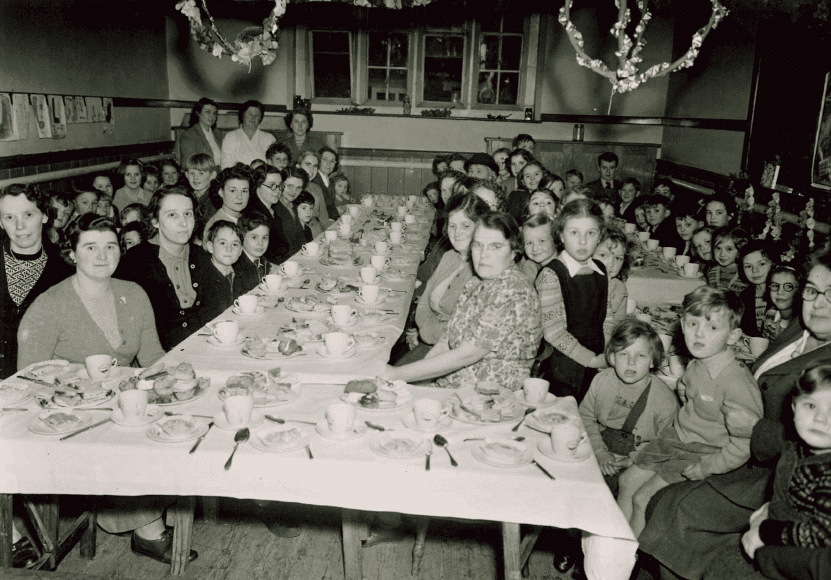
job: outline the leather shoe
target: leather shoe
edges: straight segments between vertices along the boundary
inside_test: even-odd
[[[32,564],[38,559],[39,555],[30,542],[27,537],[23,537],[12,545],[13,568],[24,568]]]
[[[134,532],[131,541],[131,549],[133,553],[151,558],[166,564],[170,564],[172,559],[172,549],[173,533],[172,529],[167,528],[157,540],[147,540],[140,537]],[[198,557],[198,553],[190,549],[189,562],[193,561]]]
[[[574,565],[576,561],[575,555],[567,552],[568,553],[556,554],[554,557],[553,563],[554,567],[559,573],[564,574],[570,570]]]

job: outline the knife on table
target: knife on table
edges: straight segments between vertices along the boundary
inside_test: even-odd
[[[81,433],[102,425],[111,421],[111,419],[109,418],[102,421],[93,424],[71,433],[59,439],[61,441],[63,441]]]

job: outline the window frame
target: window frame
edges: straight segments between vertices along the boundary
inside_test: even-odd
[[[406,83],[407,93],[410,97],[413,105],[415,101],[413,94],[415,62],[414,57],[414,47],[416,43],[416,35],[413,29],[407,30],[397,29],[383,30],[373,28],[359,31],[357,41],[357,52],[360,56],[358,66],[357,92],[352,94],[357,97],[353,101],[361,105],[388,106],[392,107],[404,105],[401,101],[381,100],[367,97],[369,85],[369,34],[376,32],[400,33],[406,35],[408,44],[407,57],[407,78]]]
[[[492,110],[519,111],[524,110],[526,79],[529,64],[528,59],[528,52],[530,32],[530,17],[524,17],[523,22],[523,31],[521,35],[517,33],[491,32],[483,32],[479,21],[474,21],[473,47],[478,47],[482,40],[482,36],[520,36],[522,40],[522,48],[520,56],[516,104],[490,104],[478,102],[478,81],[480,73],[478,51],[474,49],[471,56],[470,95],[470,108],[479,110],[483,109]],[[504,16],[501,20],[501,26],[504,26]]]
[[[425,28],[418,28],[418,46],[419,50],[415,64],[421,64],[415,71],[415,106],[425,108],[438,108],[465,109],[469,99],[469,82],[466,82],[470,74],[469,59],[471,34],[470,29],[470,22],[465,22],[465,30],[459,32],[451,29]],[[423,64],[426,57],[426,44],[428,36],[437,36],[443,34],[463,37],[462,60],[462,69],[460,95],[460,102],[426,101],[424,95],[425,82],[424,78],[425,68]]]
[[[306,34],[308,55],[306,64],[308,73],[306,76],[306,83],[307,93],[310,97],[312,102],[317,104],[350,105],[354,102],[353,98],[356,88],[356,64],[355,37],[358,33],[348,30],[317,28],[308,28]],[[315,97],[314,74],[314,32],[335,33],[344,33],[348,35],[348,39],[350,68],[350,98],[332,97]]]

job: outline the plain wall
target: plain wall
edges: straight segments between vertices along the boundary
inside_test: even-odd
[[[105,15],[107,26],[101,26],[101,13],[97,18],[83,12],[80,3],[71,8],[59,1],[41,0],[2,0],[0,6],[0,91],[13,93],[168,99],[165,47],[165,23],[161,16],[151,16],[141,19],[110,8]],[[163,141],[170,139],[168,110],[147,108],[114,108],[115,126],[113,134],[104,134],[104,123],[68,124],[66,139],[39,139],[31,106],[28,140],[0,142],[0,156],[4,156]]]

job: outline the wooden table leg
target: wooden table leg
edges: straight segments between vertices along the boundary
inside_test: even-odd
[[[6,567],[11,568],[13,564],[12,552],[13,540],[13,516],[12,512],[13,494],[0,494],[0,567]]]
[[[342,542],[344,566],[344,580],[362,580],[363,576],[362,571],[362,558],[361,554],[362,546],[361,542],[368,537],[367,526],[366,522],[360,511],[343,508],[342,511]]]
[[[80,542],[80,554],[81,558],[90,560],[94,558],[96,552],[97,532],[97,514],[96,497],[90,496],[87,501],[88,501],[87,527],[82,536]]]
[[[504,576],[505,580],[520,580],[521,576],[520,570],[521,566],[520,553],[520,525],[516,523],[502,522],[501,525],[503,544]]]
[[[172,519],[174,530],[173,534],[172,557],[170,571],[170,575],[182,575],[184,572],[189,561],[192,537],[193,518],[196,498],[193,496],[182,496],[177,498],[175,505],[167,509],[172,509]]]
[[[543,527],[534,525],[522,540],[520,546],[520,561],[522,568],[522,575],[525,579],[530,576],[529,563],[530,555]]]
[[[45,557],[42,556],[36,568],[54,572],[60,559],[59,552],[60,540],[58,495],[45,494],[39,495],[27,496],[26,506],[30,516],[36,525],[36,529],[43,547]]]
[[[216,524],[218,505],[217,497],[213,496],[201,496],[202,510],[202,517],[204,522],[208,524]]]
[[[416,537],[412,554],[412,561],[411,576],[418,576],[421,561],[423,557],[430,518],[423,516],[415,516],[416,528]]]

